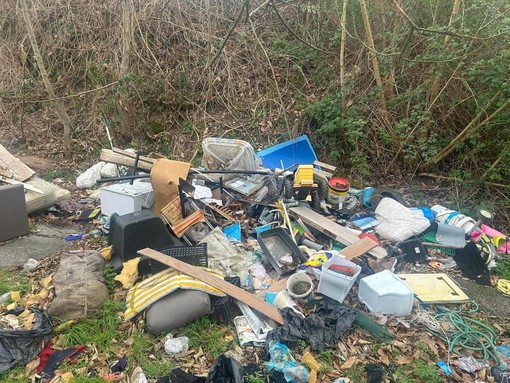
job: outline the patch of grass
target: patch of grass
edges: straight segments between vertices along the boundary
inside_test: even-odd
[[[395,381],[402,383],[439,383],[443,381],[443,379],[440,375],[438,369],[435,365],[429,365],[425,360],[420,359],[411,365],[407,365],[401,366],[395,371],[394,376]]]
[[[174,360],[170,359],[162,350],[157,356],[153,351],[154,344],[157,343],[157,339],[150,334],[140,331],[133,335],[134,339],[133,346],[131,351],[130,358],[136,361],[136,362],[143,370],[147,377],[158,377],[166,375],[173,369],[176,367]],[[149,358],[149,355],[153,355],[156,359]]]
[[[102,379],[98,378],[94,378],[85,376],[75,376],[71,381],[71,383],[105,383],[106,381]]]
[[[63,335],[64,342],[66,347],[71,347],[79,345],[93,344],[100,348],[108,348],[113,340],[118,338],[120,334],[117,330],[118,325],[122,322],[118,312],[124,310],[124,302],[115,302],[110,300],[106,300],[103,305],[103,309],[99,318],[93,318],[85,319],[75,324],[71,327]]]
[[[230,343],[225,338],[227,334],[232,331],[228,327],[222,326],[217,324],[207,317],[201,317],[185,327],[180,332],[180,336],[187,336],[190,340],[189,344],[190,348],[196,348],[201,347],[205,353],[207,353],[214,357],[215,357],[227,351]]]
[[[333,364],[334,360],[334,357],[333,350],[324,350],[319,354],[318,358],[317,358],[320,365],[320,372],[325,372],[332,371],[334,368]]]
[[[246,378],[249,383],[265,383],[265,380],[261,377],[253,375],[250,375]]]
[[[0,374],[0,382],[5,383],[25,383],[27,382],[27,378],[23,376],[24,371],[24,367],[17,367],[13,369],[6,372],[2,374]]]
[[[70,168],[61,168],[63,169],[49,170],[45,172],[40,175],[41,178],[47,181],[52,181],[58,178],[64,179],[67,180],[73,180],[77,177],[77,173],[74,169]]]
[[[112,264],[111,263],[107,263],[103,268],[103,272],[104,282],[106,286],[110,291],[114,290],[117,282],[114,278],[117,275]]]
[[[510,258],[504,257],[502,257],[498,259],[495,269],[494,267],[493,270],[492,270],[494,274],[504,279],[510,279]]]
[[[15,271],[11,268],[7,267],[0,267],[0,295],[1,295],[10,291],[20,291],[21,296],[22,296],[31,290],[31,284],[26,276],[26,273],[23,271]]]
[[[350,378],[352,382],[364,382],[365,380],[365,365],[363,362],[360,362],[356,363],[348,369],[346,370],[345,375],[346,377]]]

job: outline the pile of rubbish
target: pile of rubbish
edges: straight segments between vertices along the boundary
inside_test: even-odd
[[[319,161],[306,135],[255,153],[249,142],[211,137],[202,142],[203,155],[200,167],[152,154],[146,157],[126,149],[102,150],[100,161],[78,177],[77,187],[92,188],[99,183],[100,206],[90,211],[103,223],[99,235],[107,235],[109,248],[63,259],[53,279],[52,301],[44,313],[12,304],[0,317],[1,333],[28,332],[42,344],[48,333],[26,325],[28,315],[35,324],[39,315],[73,320],[95,315],[109,294],[100,274],[105,262],[110,262],[125,293],[125,322],[144,318],[146,330],[155,335],[173,333],[201,317],[211,314],[235,328],[240,346],[263,347],[267,357],[265,365],[272,382],[317,382],[320,365],[311,353],[345,348],[343,369],[351,367],[356,358],[346,350],[345,336],[354,329],[382,343],[396,340],[391,321],[428,332],[438,369],[444,375],[460,379],[491,367],[495,381],[505,376],[509,359],[508,350],[498,342],[498,332],[488,325],[470,318],[461,308],[472,301],[448,274],[458,268],[464,277],[483,285],[492,285],[491,271],[501,259],[508,259],[510,239],[491,227],[492,213],[482,209],[475,219],[443,206],[410,206],[399,192],[386,187],[353,188],[347,179],[336,176],[337,168]],[[232,356],[220,355],[206,376],[194,376],[179,368],[157,382],[242,382],[254,366],[244,366]],[[29,356],[8,359],[8,344],[0,341],[0,372],[28,362],[40,351],[32,347]],[[188,351],[188,338],[168,336],[164,346],[169,356],[175,357]],[[296,361],[291,347],[305,341],[309,349]],[[372,382],[384,381],[380,366],[371,365]],[[499,279],[497,287],[504,294],[510,294],[510,281]],[[142,370],[137,369],[135,382],[147,382]],[[405,272],[420,264],[427,273]],[[382,348],[379,353],[383,366],[388,358]],[[412,362],[413,356],[403,356],[403,364]],[[349,382],[347,378],[338,377],[337,382]],[[81,240],[82,234],[66,240]]]

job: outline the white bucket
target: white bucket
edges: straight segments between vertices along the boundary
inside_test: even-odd
[[[311,295],[313,288],[313,283],[310,277],[306,273],[302,272],[298,272],[290,276],[287,282],[287,289],[289,293],[290,297],[299,300],[305,300]]]

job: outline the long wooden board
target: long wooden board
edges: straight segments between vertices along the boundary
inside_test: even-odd
[[[102,149],[101,153],[100,158],[103,161],[121,165],[133,167],[135,162],[135,158],[131,156],[120,153],[115,152],[109,149]],[[145,170],[151,170],[153,164],[153,160],[147,157],[140,156],[138,161],[137,168]]]
[[[418,298],[424,302],[429,303],[466,303],[472,301],[462,290],[453,279],[451,279],[447,274],[441,273],[436,274],[397,274],[397,276],[405,282],[413,291]]]
[[[346,228],[337,224],[308,208],[299,206],[288,209],[291,214],[300,218],[308,225],[347,246],[357,242],[359,239],[357,235]],[[387,256],[387,252],[384,248],[377,246],[369,250],[367,253],[377,259],[381,259]]]
[[[188,275],[208,284],[213,287],[218,289],[237,300],[244,303],[266,316],[280,324],[284,324],[283,318],[278,308],[265,302],[252,294],[221,279],[211,275],[194,266],[188,264],[159,252],[149,248],[145,248],[137,252],[152,259],[174,268]]]

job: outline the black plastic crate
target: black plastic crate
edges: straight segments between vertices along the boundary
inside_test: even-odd
[[[207,244],[203,243],[196,246],[174,246],[162,249],[158,249],[158,251],[168,256],[179,260],[194,266],[208,267]],[[169,266],[152,259],[151,258],[150,263],[151,273],[154,274],[159,272],[168,268]]]

